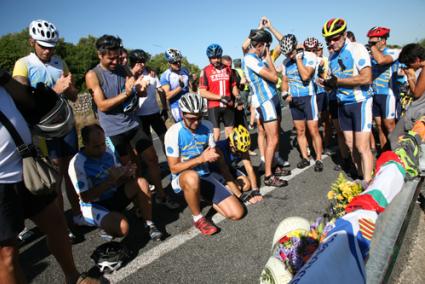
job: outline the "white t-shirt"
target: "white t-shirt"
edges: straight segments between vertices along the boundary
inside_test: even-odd
[[[157,92],[157,88],[161,87],[158,77],[153,77],[147,74],[145,74],[143,80],[146,80],[149,84],[147,88],[147,95],[148,96],[139,98],[139,108],[137,112],[137,115],[149,115],[157,113],[160,111],[156,98]]]
[[[22,181],[22,160],[20,155],[17,150],[13,139],[4,125],[0,122],[0,183],[16,183]],[[30,144],[32,141],[31,134],[26,121],[18,110],[13,100],[4,88],[0,86],[0,111],[8,118],[19,134],[25,144]]]

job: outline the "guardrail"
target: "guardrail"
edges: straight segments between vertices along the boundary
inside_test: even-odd
[[[412,213],[416,201],[420,192],[424,178],[425,160],[425,145],[421,145],[422,151],[422,155],[420,159],[420,167],[422,171],[422,176],[411,181],[405,183],[402,190],[394,199],[382,214],[380,214],[377,221],[373,238],[371,244],[369,258],[366,264],[366,275],[367,283],[375,284],[382,283],[387,283],[397,259]]]

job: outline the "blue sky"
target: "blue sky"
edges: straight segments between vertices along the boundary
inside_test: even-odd
[[[321,28],[326,20],[335,17],[341,17],[347,20],[349,30],[353,31],[360,42],[366,42],[366,32],[373,26],[380,25],[392,28],[389,43],[404,44],[425,38],[425,22],[422,17],[425,7],[425,0],[393,0],[381,1],[365,0],[345,1],[339,0],[307,1],[279,0],[267,1],[253,0],[238,1],[224,0],[204,1],[186,0],[174,1],[166,0],[134,1],[122,0],[118,1],[80,0],[63,1],[59,0],[2,0],[0,4],[0,36],[8,33],[21,31],[34,19],[42,18],[52,22],[56,25],[65,41],[76,43],[80,37],[89,35],[100,36],[104,33],[121,36],[125,46],[131,49],[141,48],[155,55],[170,47],[177,48],[192,62],[202,67],[208,63],[205,53],[206,47],[211,43],[219,43],[226,53],[236,58],[241,56],[241,44],[248,34],[250,29],[257,26],[262,15],[267,16],[275,27],[282,33],[294,33],[300,42],[310,35],[321,39]]]

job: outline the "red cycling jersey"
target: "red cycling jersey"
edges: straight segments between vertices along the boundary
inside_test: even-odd
[[[199,89],[205,89],[210,92],[217,95],[217,97],[221,97],[226,96],[231,97],[233,87],[236,86],[236,82],[235,75],[231,68],[223,65],[221,69],[216,69],[211,63],[203,69],[200,78]],[[225,107],[227,106],[218,100],[208,100],[208,108]]]

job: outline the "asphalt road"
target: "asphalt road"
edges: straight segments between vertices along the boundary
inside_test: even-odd
[[[271,243],[275,229],[281,220],[290,216],[300,216],[312,221],[323,213],[328,205],[326,194],[331,183],[336,179],[338,172],[333,169],[335,164],[330,156],[324,159],[324,172],[315,173],[312,166],[302,171],[295,169],[289,180],[289,186],[277,189],[262,187],[261,190],[266,194],[262,203],[248,206],[246,216],[238,222],[224,220],[216,214],[213,218],[220,229],[220,233],[209,237],[201,236],[192,228],[190,212],[186,205],[176,211],[171,211],[154,203],[154,220],[167,235],[165,240],[155,243],[149,240],[142,223],[136,219],[131,210],[127,213],[131,227],[129,236],[122,241],[135,252],[135,258],[119,271],[106,277],[112,282],[133,283],[258,283],[260,273],[271,253]],[[45,239],[41,234],[37,234],[36,238],[21,248],[20,259],[27,279],[33,283],[63,283],[63,276],[59,266],[47,250]],[[94,272],[94,262],[89,258],[94,249],[105,241],[100,238],[98,229],[88,228],[72,228],[84,234],[85,241],[73,246],[74,258],[79,270]],[[282,122],[283,136],[281,147],[282,156],[288,159],[293,170],[299,158],[298,151],[290,143],[294,136],[289,111],[284,109]],[[155,143],[162,167],[166,161],[157,138]],[[203,214],[211,214],[210,207],[203,207]],[[253,159],[254,166],[259,164],[258,156]],[[165,176],[163,181],[164,185],[169,183],[169,177]]]

